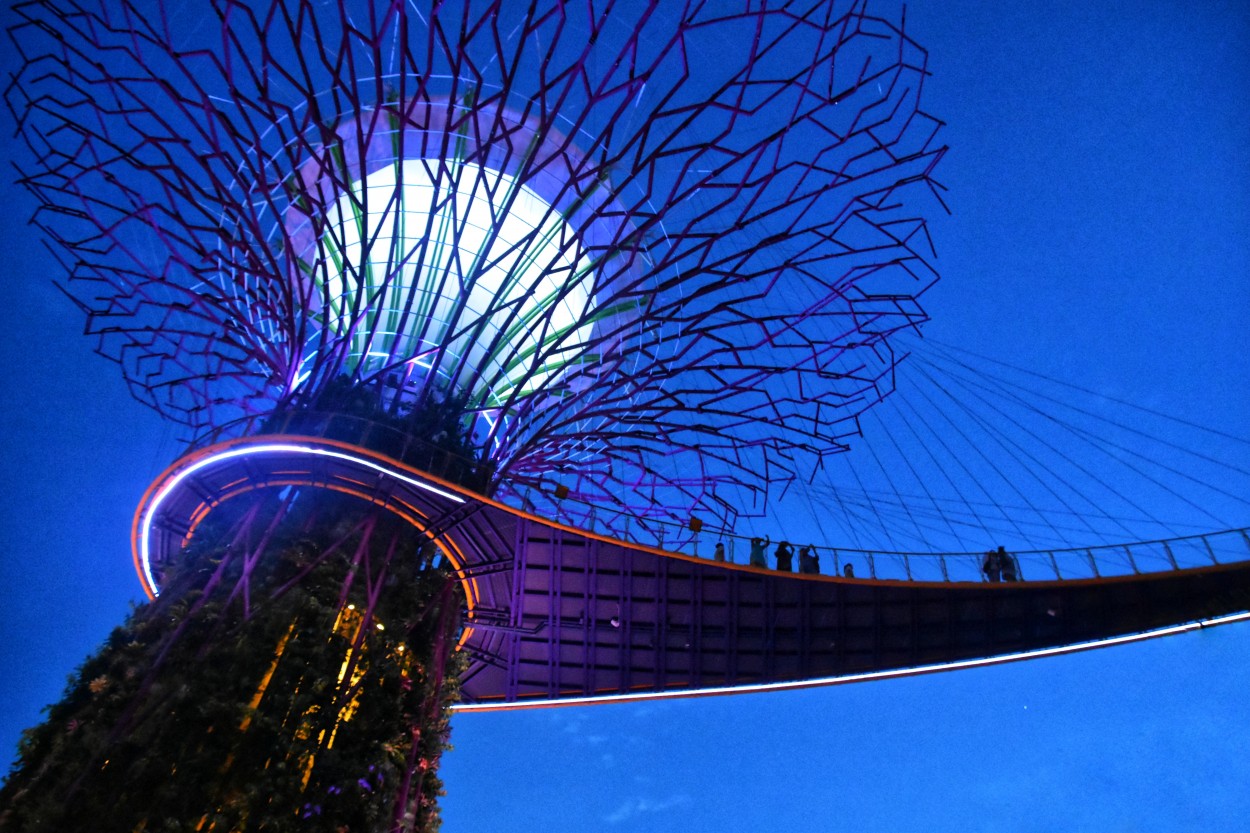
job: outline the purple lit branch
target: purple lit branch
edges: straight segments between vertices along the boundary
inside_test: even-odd
[[[443,3],[427,14],[405,3],[215,2],[195,18],[176,4],[51,0],[17,4],[11,35],[26,61],[5,97],[36,160],[22,178],[41,203],[35,219],[62,257],[100,351],[119,362],[135,396],[196,431],[285,408],[315,407],[326,386],[345,376],[398,407],[460,395],[476,441],[495,466],[497,495],[571,521],[621,531],[626,517],[682,519],[694,511],[722,521],[759,506],[770,486],[804,474],[858,431],[857,415],[891,392],[896,361],[889,336],[926,318],[916,300],[936,279],[923,211],[940,202],[930,175],[943,153],[937,122],[917,109],[926,55],[891,22],[871,16],[859,2],[717,3]],[[572,502],[549,497],[555,484],[569,486]]]

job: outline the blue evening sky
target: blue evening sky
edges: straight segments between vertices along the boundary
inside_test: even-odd
[[[926,298],[932,337],[1243,437],[1250,433],[1250,139],[1250,7],[1243,2],[926,2],[907,6],[908,30],[931,54],[924,108],[945,121],[950,153],[940,171],[954,214],[934,224],[942,281]],[[1243,624],[1136,645],[991,668],[800,692],[458,717],[443,768],[445,830],[664,831],[735,830],[1165,831],[1242,829],[1250,812],[1250,704],[1250,625]],[[128,560],[131,514],[146,485],[178,452],[173,431],[129,398],[114,366],[92,354],[75,310],[50,283],[60,271],[24,222],[34,204],[5,180],[2,266],[9,301],[0,312],[0,359],[8,373],[0,416],[0,629],[0,759],[8,760],[21,728],[38,720],[40,706],[57,698],[66,675],[121,619],[141,591]]]

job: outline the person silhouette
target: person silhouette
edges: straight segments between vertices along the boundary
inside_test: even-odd
[[[1002,579],[1003,565],[1003,557],[1002,559],[1003,548],[999,547],[997,551],[993,550],[987,551],[984,555],[982,566],[982,571],[988,582],[998,582]]]
[[[776,570],[783,572],[792,572],[793,568],[792,563],[793,555],[793,551],[788,542],[783,540],[778,544],[774,554],[776,561]]]
[[[766,560],[766,548],[771,542],[769,538],[752,537],[751,542],[751,547],[749,557],[749,564],[753,566],[766,568],[768,566]]]
[[[1014,557],[1006,552],[1004,547],[1000,546],[997,551],[998,558],[1001,569],[1001,574],[1003,582],[1014,582],[1019,580],[1019,572],[1018,565]]]

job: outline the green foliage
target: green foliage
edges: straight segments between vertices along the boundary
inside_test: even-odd
[[[48,720],[24,735],[19,759],[0,795],[0,831],[169,831],[390,830],[406,774],[414,772],[407,801],[412,830],[437,830],[437,763],[448,734],[447,706],[455,700],[457,659],[448,660],[459,626],[458,586],[434,565],[433,548],[398,520],[341,497],[323,494],[297,498],[258,553],[273,511],[239,515],[234,524],[218,522],[220,543],[189,547],[157,601],[139,608],[73,676],[62,700],[48,709]]]
[[[364,446],[476,491],[486,492],[492,471],[487,455],[475,445],[472,430],[476,417],[469,407],[467,393],[451,393],[441,396],[432,393],[418,402],[397,395],[387,401],[374,386],[362,386],[346,374],[327,381],[319,390],[311,390],[290,410],[274,414],[265,430],[282,430],[297,433],[303,430],[322,436]]]

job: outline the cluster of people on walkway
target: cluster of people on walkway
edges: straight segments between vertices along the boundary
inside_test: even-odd
[[[982,560],[981,571],[987,582],[1015,582],[1023,579],[1015,556],[1006,552],[1004,547],[1000,546],[995,550],[986,551]],[[770,537],[757,537],[750,539],[748,565],[769,569],[767,551],[772,542]],[[797,573],[802,574],[820,574],[819,556],[815,545],[808,545],[799,547]],[[775,569],[780,572],[794,572],[794,549],[786,539],[777,544],[773,554]],[[717,542],[714,549],[713,559],[718,562],[726,562],[726,551],[724,542]],[[848,561],[841,565],[842,577],[855,578],[853,565]],[[835,559],[834,574],[838,572]]]
[[[1018,562],[1014,556],[1006,552],[1004,547],[1000,546],[995,550],[986,551],[982,561],[982,572],[988,582],[1014,582],[1022,579]]]
[[[798,573],[803,574],[820,574],[819,556],[813,544],[799,547],[798,554]],[[755,537],[751,539],[748,563],[752,566],[768,568],[767,549],[771,544],[771,538]],[[774,551],[775,567],[780,572],[794,572],[794,549],[788,541],[781,540]],[[714,561],[725,561],[725,549],[723,542],[715,544]]]

